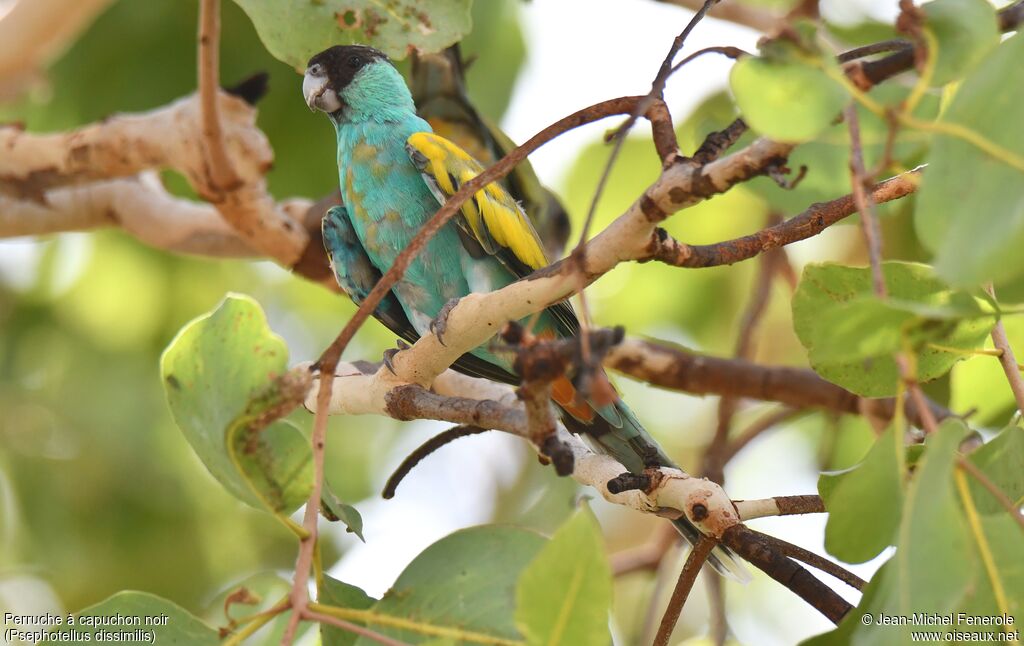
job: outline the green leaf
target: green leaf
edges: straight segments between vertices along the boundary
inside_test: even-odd
[[[892,354],[907,345],[916,355],[918,379],[923,382],[940,377],[966,354],[939,349],[973,350],[983,345],[995,318],[983,308],[977,299],[964,292],[951,289],[935,277],[930,267],[913,263],[885,262],[882,267],[889,297],[885,302],[873,295],[870,268],[857,268],[828,263],[807,265],[792,303],[794,328],[803,346],[807,349],[811,365],[821,376],[862,396],[875,397],[894,395],[899,372]]]
[[[549,542],[522,574],[516,592],[516,623],[530,644],[598,644],[611,642],[608,630],[608,614],[611,601],[611,574],[599,526],[589,508],[583,508],[575,514],[557,531]]]
[[[801,61],[782,61],[763,58],[745,57],[733,66],[730,76],[730,86],[745,121],[755,130],[764,135],[781,141],[800,142],[812,139],[831,124],[849,99],[846,90],[819,68]]]
[[[1006,512],[1000,515],[981,516],[980,529],[992,557],[994,569],[979,567],[976,576],[976,584],[961,603],[959,609],[966,613],[974,615],[999,615],[1005,612],[1017,618],[1015,624],[1007,628],[1020,631],[1020,619],[1024,606],[1024,559],[1020,558],[1021,552],[1021,528]],[[994,590],[998,583],[1007,606],[1002,608]],[[983,632],[1000,629],[995,626],[976,626],[973,630]],[[971,632],[971,626],[962,626],[965,632]],[[976,549],[977,539],[972,532],[972,540]]]
[[[914,225],[922,242],[935,253],[935,266],[938,274],[953,285],[978,285],[990,280],[998,284],[1014,282],[1024,271],[1024,193],[1024,172],[959,138],[936,134],[917,200]],[[963,83],[942,120],[968,129],[1018,156],[1024,156],[1024,128],[1020,127],[1018,110],[1024,99],[1024,33],[1018,33],[995,48]]]
[[[470,8],[473,0],[435,0],[425,3],[414,0],[235,0],[249,16],[265,46],[271,54],[298,70],[302,70],[311,56],[331,46],[341,44],[362,44],[376,47],[394,58],[404,58],[410,46],[429,52],[439,51],[461,39],[471,28]]]
[[[196,617],[173,602],[145,592],[121,591],[97,604],[75,613],[74,625],[65,624],[51,632],[69,636],[60,641],[88,642],[115,641],[124,644],[165,644],[185,646],[217,646],[220,642],[216,631]],[[58,638],[51,637],[48,642],[57,642]]]
[[[970,454],[967,458],[976,466],[999,488],[1013,501],[1024,500],[1024,428],[1013,425],[1006,428],[997,436]],[[1005,509],[984,486],[971,476],[969,480],[972,496],[979,513],[986,514],[1006,513]]]
[[[876,440],[862,462],[851,469],[838,473],[824,473],[819,477],[818,490],[824,501],[828,516],[825,532],[825,547],[829,553],[848,563],[860,563],[873,558],[892,543],[901,518],[903,497],[903,475],[900,471],[898,451],[904,448],[897,445],[892,426]]]
[[[371,609],[373,613],[413,621],[419,627],[405,629],[369,622],[371,629],[405,642],[415,643],[434,637],[450,637],[461,643],[471,641],[459,637],[467,633],[518,641],[520,636],[513,622],[516,583],[521,572],[541,549],[546,540],[537,533],[509,526],[481,526],[458,531],[433,544],[417,556],[406,568],[389,591]],[[362,637],[357,643],[366,646],[376,643]]]
[[[359,588],[324,575],[320,584],[318,602],[322,604],[345,608],[361,610],[369,609],[377,600],[367,594]],[[350,646],[356,642],[357,634],[340,629],[327,624],[321,624],[321,631],[323,646]]]
[[[363,527],[363,521],[361,515],[354,506],[343,502],[326,486],[321,501],[321,514],[331,522],[340,521],[346,525],[347,531],[354,534],[365,543],[365,539],[362,533]]]
[[[999,41],[998,23],[994,7],[985,0],[936,0],[920,6],[926,17],[925,29],[931,32],[937,42],[937,56],[931,84],[936,86],[943,85],[962,77],[974,67]]]
[[[869,613],[874,621],[881,615],[910,617],[914,613],[945,613],[960,610],[959,604],[977,576],[974,550],[953,485],[953,471],[957,447],[968,430],[960,419],[946,419],[928,440],[926,450],[907,489],[897,536],[896,553],[876,574],[865,589],[860,604],[846,616],[837,629],[804,642],[805,646],[822,646],[840,643],[855,643],[859,645],[911,643],[910,630],[932,629],[918,626],[864,625],[861,619]],[[872,515],[862,518],[865,523],[875,522]]]
[[[843,122],[830,125],[811,140],[796,147],[788,157],[787,166],[794,170],[806,167],[806,173],[801,181],[792,189],[782,189],[769,177],[756,177],[745,185],[765,199],[776,209],[786,216],[796,215],[815,202],[826,202],[851,191],[849,125]],[[885,119],[866,109],[858,108],[862,149],[866,166],[870,168],[878,164],[884,155],[889,129]],[[913,168],[921,162],[930,139],[927,133],[906,128],[897,131],[891,155],[898,165]],[[882,84],[872,89],[869,94],[874,100],[883,105],[895,106],[908,97],[908,89],[902,85]],[[926,94],[914,111],[914,117],[931,120],[937,116],[940,100],[938,96]],[[884,217],[906,200],[899,200],[891,203],[879,205],[879,214]],[[856,223],[858,217],[854,214],[843,222]]]
[[[287,371],[288,351],[284,341],[269,330],[264,314],[256,302],[242,295],[228,295],[216,310],[189,323],[172,342],[162,357],[161,371],[172,415],[192,447],[211,473],[233,495],[254,507],[280,513],[290,512],[305,501],[312,485],[311,451],[307,442],[297,428],[287,422],[277,422],[263,429],[261,420],[281,405],[285,395],[275,380]]]

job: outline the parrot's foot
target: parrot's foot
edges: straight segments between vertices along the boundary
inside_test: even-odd
[[[448,301],[441,309],[438,314],[431,322],[429,328],[431,332],[435,335],[442,346],[446,346],[443,339],[447,326],[447,319],[450,313],[459,302],[460,298],[453,298]]]
[[[411,347],[411,346],[402,340],[397,339],[397,348],[385,350],[382,359],[383,363],[393,375],[397,375],[393,366],[392,361],[393,357],[398,353]]]

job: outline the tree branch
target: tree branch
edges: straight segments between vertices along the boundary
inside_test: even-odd
[[[802,496],[785,496],[754,500],[738,500],[734,502],[741,519],[745,521],[756,518],[789,515],[799,515],[813,513],[822,513],[826,511],[821,497],[817,495],[804,495]]]
[[[870,402],[870,414],[889,420],[893,415],[895,399],[887,398],[866,400],[821,378],[811,370],[791,367],[761,365],[746,361],[708,356],[664,344],[634,339],[628,339],[608,353],[605,366],[659,387],[700,395],[708,394],[729,395],[765,401],[774,401],[796,408],[816,408],[857,415],[864,413],[864,402]],[[949,410],[930,402],[930,408],[936,417],[941,419],[953,415]],[[917,425],[921,421],[914,407],[908,403],[905,409],[909,418]]]
[[[703,535],[692,548],[688,556],[675,586],[653,642],[655,646],[667,646],[672,633],[698,574],[716,544],[715,540]]]
[[[89,231],[103,228],[118,227],[147,245],[170,252],[229,258],[255,258],[263,255],[250,247],[220,216],[216,209],[208,204],[176,197],[166,191],[155,174],[144,173],[134,176],[54,189],[46,192],[42,201],[22,200],[0,195],[0,238],[43,235],[72,231]],[[277,207],[297,219],[303,217],[311,203],[303,199],[285,201]]]
[[[31,0],[15,3],[0,20],[0,101],[13,99],[42,74],[43,69],[61,53],[113,0]]]
[[[742,555],[755,566],[792,591],[834,623],[838,624],[853,607],[829,587],[785,555],[761,533],[750,529],[738,523],[723,534],[721,542],[729,548]]]
[[[44,204],[54,189],[134,176],[146,170],[171,169],[181,172],[200,196],[211,202],[249,248],[290,268],[302,259],[310,242],[310,234],[267,193],[264,175],[271,167],[273,156],[268,140],[255,124],[256,110],[241,99],[220,91],[217,100],[225,145],[241,184],[225,193],[216,187],[204,151],[200,98],[194,94],[149,112],[120,115],[67,133],[33,134],[12,126],[0,127],[0,194]],[[12,235],[6,230],[0,230],[0,236]]]
[[[818,235],[825,229],[856,212],[856,204],[853,195],[847,195],[832,201],[814,204],[802,213],[781,223],[744,237],[708,245],[688,245],[675,240],[661,229],[645,260],[657,260],[674,266],[696,268],[729,265],[752,258],[765,251],[783,246]],[[916,191],[920,169],[915,169],[874,185],[870,194],[876,203],[882,203],[901,198]]]

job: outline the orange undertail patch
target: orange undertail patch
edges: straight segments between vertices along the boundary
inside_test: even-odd
[[[573,416],[582,422],[589,423],[593,421],[595,412],[586,401],[581,398],[573,385],[568,378],[562,376],[552,383],[552,399]]]

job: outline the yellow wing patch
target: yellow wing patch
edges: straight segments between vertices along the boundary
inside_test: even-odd
[[[500,259],[515,272],[520,274],[524,271],[515,267],[506,254],[510,253],[521,264],[532,271],[548,265],[539,236],[516,200],[500,185],[492,183],[479,191],[462,206],[459,226],[476,239],[484,250]],[[438,202],[442,204],[464,184],[483,172],[481,164],[452,142],[433,133],[420,132],[410,136],[407,141],[407,149],[411,159],[420,171]]]

